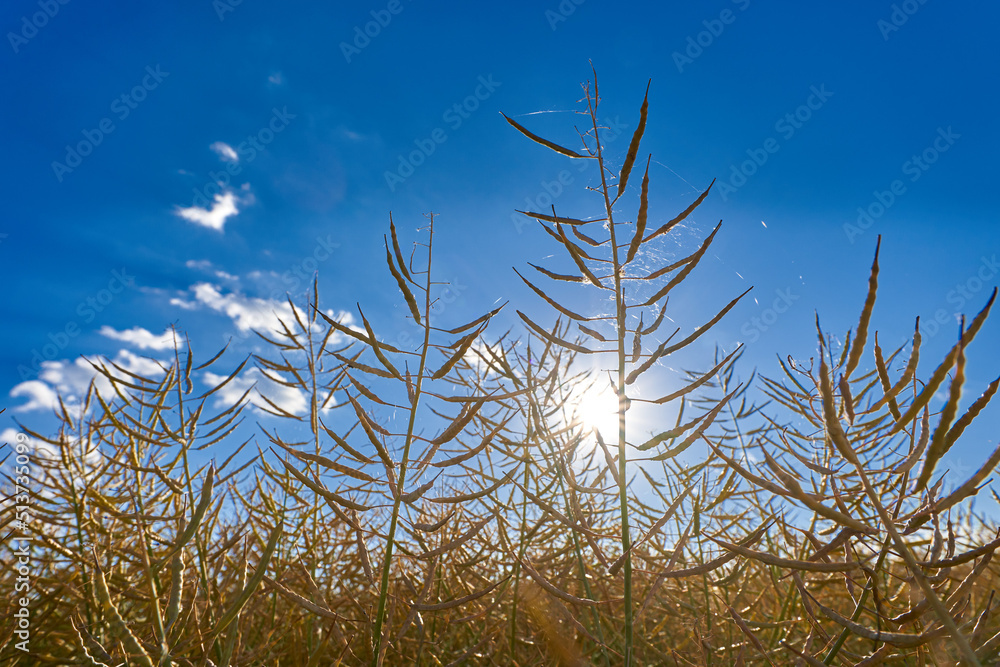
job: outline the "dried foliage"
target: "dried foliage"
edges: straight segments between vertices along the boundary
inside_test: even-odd
[[[612,170],[603,147],[596,76],[584,89],[588,125],[574,151],[507,119],[526,138],[568,159],[592,161],[599,174],[599,215],[572,218],[552,211],[527,211],[566,253],[563,268],[536,266],[518,276],[555,313],[553,322],[516,310],[526,327],[521,337],[487,331],[500,307],[467,322],[440,323],[434,307],[443,284],[433,279],[433,215],[420,241],[405,249],[392,219],[385,241],[386,281],[397,288],[418,339],[412,349],[390,345],[358,306],[360,326],[321,308],[318,288],[274,331],[257,332],[265,353],[233,363],[224,350],[202,362],[179,335],[172,363],[144,376],[106,362],[94,366],[107,391],[92,386],[79,406],[60,405],[58,433],[48,436],[25,429],[57,454],[32,457],[30,496],[3,504],[0,525],[6,537],[30,534],[33,600],[31,654],[17,650],[13,625],[0,631],[0,663],[15,665],[210,665],[501,664],[506,665],[995,664],[1000,655],[995,524],[970,506],[1000,460],[1000,447],[966,480],[937,473],[939,463],[997,391],[998,378],[973,403],[962,402],[967,355],[997,295],[959,333],[953,348],[930,375],[921,380],[919,326],[910,346],[884,352],[870,327],[879,281],[878,249],[859,323],[838,352],[819,326],[819,357],[807,363],[779,359],[781,377],[736,381],[741,350],[718,354],[662,396],[641,399],[636,387],[662,387],[666,360],[706,336],[743,295],[721,303],[708,322],[668,331],[667,301],[704,259],[719,226],[689,256],[657,266],[651,248],[675,231],[706,197],[711,185],[679,215],[651,230],[649,159],[645,162],[634,221],[620,218],[647,121],[648,89],[622,167]],[[308,405],[296,412],[250,390],[227,402],[228,386],[251,369],[277,386],[296,390]],[[580,413],[580,395],[608,386],[618,399],[618,432],[600,433]],[[577,312],[563,288],[595,291],[611,312]],[[642,436],[630,408],[653,410],[663,429]],[[240,428],[252,397],[267,423]],[[2,587],[13,592],[18,571],[3,554]],[[27,499],[34,520],[21,526],[15,508]],[[945,405],[933,413],[932,398],[940,392]]]

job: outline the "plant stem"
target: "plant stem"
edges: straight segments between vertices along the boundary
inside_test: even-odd
[[[373,649],[372,666],[377,667],[380,663],[380,657],[382,650],[382,629],[384,621],[395,533],[397,527],[410,450],[413,439],[416,417],[421,394],[429,346],[430,330],[431,280],[433,233],[433,213],[430,220],[425,288],[425,309],[423,315],[424,338],[420,356],[420,360],[405,439],[404,450],[396,483],[397,489],[394,500],[382,569],[379,600],[372,640]]]
[[[610,195],[604,167],[602,148],[598,130],[596,108],[599,103],[596,71],[594,77],[594,94],[592,99],[588,91],[587,99],[594,132],[598,166],[601,178],[601,190],[604,198],[612,253],[616,311],[617,365],[618,429],[619,485],[621,520],[621,544],[625,559],[623,568],[625,619],[625,637],[624,666],[629,667],[633,660],[633,618],[632,571],[628,500],[627,493],[626,408],[625,384],[626,374],[626,311],[621,279],[621,269]]]

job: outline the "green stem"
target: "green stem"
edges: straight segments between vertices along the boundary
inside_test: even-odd
[[[421,396],[429,345],[430,331],[431,271],[432,265],[433,213],[431,219],[428,246],[428,258],[425,287],[425,309],[423,315],[424,340],[421,349],[419,368],[406,432],[404,450],[400,466],[387,540],[382,569],[379,600],[372,638],[373,651],[372,666],[377,667],[382,648],[382,628],[384,623],[395,534],[397,528],[410,450],[412,444],[418,407]]]
[[[598,163],[601,179],[601,188],[605,203],[612,255],[616,311],[617,355],[617,379],[618,415],[619,497],[621,516],[621,544],[625,559],[623,568],[625,620],[625,639],[624,666],[629,667],[633,664],[633,615],[632,567],[627,488],[626,411],[625,381],[626,377],[626,310],[621,278],[621,272],[612,207],[604,166],[602,148],[597,124],[596,105],[598,101],[597,79],[594,75],[594,98],[588,94],[588,109],[592,120]]]

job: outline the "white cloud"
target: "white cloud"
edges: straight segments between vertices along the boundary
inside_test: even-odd
[[[224,338],[256,339],[252,332],[258,332],[270,338],[282,335],[275,332],[283,331],[282,322],[292,331],[300,331],[295,315],[304,323],[308,322],[309,314],[301,304],[295,304],[295,314],[287,299],[276,299],[253,297],[234,289],[227,289],[217,284],[202,282],[190,286],[187,291],[178,293],[168,301],[171,305],[191,311],[205,309],[213,311],[229,318],[235,331],[230,335],[222,331]],[[326,316],[364,334],[364,329],[355,325],[353,316],[350,312],[326,308],[322,311]],[[329,346],[337,346],[344,342],[347,337],[335,331],[328,340]],[[322,318],[317,317],[312,329],[317,333],[326,331],[328,326]]]
[[[9,395],[13,397],[27,397],[29,402],[14,408],[14,412],[23,412],[54,409],[58,407],[58,397],[61,396],[65,405],[70,409],[78,407],[92,380],[97,390],[104,396],[111,396],[113,390],[108,380],[97,372],[85,357],[80,357],[75,360],[55,360],[42,362],[42,368],[37,379],[20,383],[12,388]],[[121,349],[113,360],[118,366],[139,375],[155,377],[163,374],[163,366],[155,360],[140,356],[126,349]],[[102,362],[102,357],[97,357],[92,360],[97,363]],[[109,370],[114,371],[109,365]]]
[[[223,231],[226,219],[239,213],[237,206],[238,200],[234,193],[229,191],[215,195],[212,209],[207,209],[194,205],[187,208],[176,207],[175,213],[181,217],[193,223],[219,231]]]
[[[283,82],[283,73],[279,71],[272,74],[267,78],[270,84],[277,85],[281,85]]]
[[[229,145],[224,142],[216,141],[210,145],[210,149],[219,155],[221,160],[235,163],[239,161],[239,157],[236,151]]]
[[[209,260],[205,259],[201,260],[194,260],[192,259],[185,262],[185,266],[190,269],[196,270],[207,271],[211,270],[212,264]]]
[[[15,412],[24,412],[47,409],[52,410],[58,408],[58,397],[56,392],[44,382],[37,380],[32,380],[17,384],[10,392],[12,398],[24,397],[28,398],[28,402],[15,408]],[[58,362],[43,362],[43,366],[47,363],[60,363]]]
[[[249,388],[254,387],[248,396],[250,403],[259,409],[275,410],[262,397],[262,395],[283,410],[295,415],[304,414],[308,408],[305,396],[299,389],[282,385],[274,382],[264,375],[258,368],[255,367],[232,380],[216,393],[214,408],[229,407],[239,399]],[[203,375],[204,381],[211,385],[217,385],[227,377],[207,371]],[[286,379],[277,373],[272,373],[278,378]]]
[[[179,297],[175,297],[170,299],[169,303],[174,306],[179,307],[186,310],[195,310],[199,308],[199,304],[195,302],[188,301]]]
[[[287,300],[269,299],[248,296],[238,292],[223,292],[219,286],[209,283],[197,283],[188,289],[193,296],[193,300],[177,297],[170,300],[170,304],[189,310],[203,306],[227,316],[231,319],[238,330],[245,333],[254,330],[264,333],[280,329],[279,318],[295,329],[295,317]],[[328,309],[324,311],[326,315],[348,326],[353,325],[353,316],[347,312]],[[303,311],[301,306],[295,306],[299,316],[303,321],[308,320],[308,314]],[[338,342],[342,338],[338,334],[331,338],[332,343]],[[321,321],[317,323],[326,325]]]
[[[33,455],[38,455],[51,460],[58,460],[58,455],[54,448],[50,444],[27,435],[12,428],[8,428],[0,432],[0,444],[7,444],[12,450],[19,444],[25,445],[29,447]]]
[[[164,350],[173,349],[174,345],[174,334],[172,330],[166,329],[163,334],[157,335],[139,326],[123,331],[118,331],[106,325],[99,330],[100,334],[106,337],[128,343],[133,346],[142,349]]]
[[[190,288],[196,301],[213,310],[224,314],[231,318],[238,329],[244,332],[254,329],[263,332],[271,330],[278,326],[277,317],[289,322],[294,320],[291,308],[286,301],[251,297],[235,292],[222,293],[216,285],[208,283],[198,283]]]

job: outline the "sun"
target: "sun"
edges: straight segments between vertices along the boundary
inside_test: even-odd
[[[613,390],[605,384],[604,386],[593,386],[585,392],[580,399],[576,409],[576,417],[580,422],[584,431],[586,440],[590,439],[591,432],[596,428],[606,443],[616,443],[619,425],[618,418],[618,400]]]

